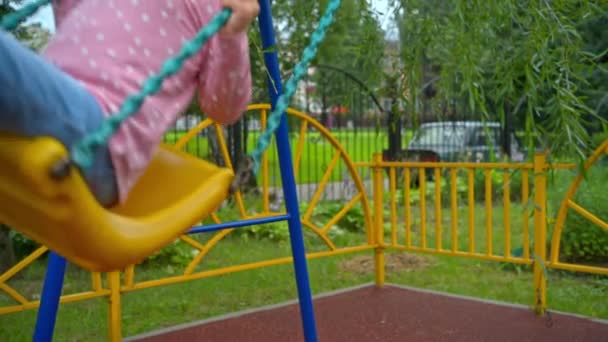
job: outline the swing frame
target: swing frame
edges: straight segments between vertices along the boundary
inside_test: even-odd
[[[340,5],[341,0],[330,0],[326,12],[320,20],[319,26],[312,36],[310,45],[304,50],[302,61],[296,65],[293,76],[288,80],[285,95],[283,91],[277,51],[271,48],[277,46],[273,25],[270,0],[260,0],[260,11],[258,18],[265,63],[268,69],[267,83],[273,111],[268,120],[269,127],[261,136],[252,157],[254,170],[258,167],[261,155],[268,148],[273,133],[276,140],[285,201],[287,213],[279,218],[288,222],[303,331],[306,342],[317,341],[316,328],[300,216],[287,122],[285,111],[289,100],[296,89],[298,80],[306,73],[308,63],[315,57],[317,47],[323,39],[328,26],[332,23],[334,13]],[[51,341],[53,335],[67,261],[63,256],[51,251],[33,341]],[[100,132],[83,143],[67,159],[67,151],[55,146],[56,154],[52,163],[43,168],[45,177],[53,181],[63,181],[72,174],[68,165],[68,159],[86,165],[90,160],[90,148],[106,142],[111,132]],[[138,104],[146,96],[155,92],[163,78],[168,76],[171,66],[167,63],[163,68],[161,75],[152,76],[144,85],[141,93],[127,100],[122,111],[109,119],[118,123],[137,111]],[[36,9],[32,5],[40,7],[51,0],[39,0],[23,9],[26,17],[34,13]],[[219,193],[230,190],[230,184],[225,184],[227,179],[232,180],[234,174],[225,172]],[[216,31],[228,19],[229,11],[225,10],[217,16]],[[227,228],[226,223],[220,227],[208,226],[195,232],[213,231]],[[113,342],[121,339],[120,332],[115,332],[109,337]],[[244,224],[235,223],[234,228],[247,226],[258,223],[253,220]],[[28,147],[33,151],[31,142],[21,142],[21,147]],[[112,272],[114,283],[119,282],[118,272]],[[189,47],[185,46],[182,52],[195,47],[194,42]],[[198,49],[204,44],[204,39],[199,39]],[[214,174],[222,174],[221,170],[214,170]],[[3,137],[0,137],[0,148],[2,147]],[[110,316],[110,320],[120,318]],[[51,147],[52,142],[45,142]]]

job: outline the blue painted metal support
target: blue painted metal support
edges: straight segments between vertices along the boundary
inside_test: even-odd
[[[33,341],[35,342],[52,341],[60,298],[62,291],[64,276],[67,265],[65,258],[51,251],[49,254],[48,266],[42,293],[40,306],[38,312],[36,326]]]
[[[231,222],[210,225],[204,226],[197,226],[192,228],[187,234],[192,234],[203,233],[222,230],[232,228],[240,228],[249,226],[254,225],[258,225],[276,222],[288,220],[290,216],[288,213],[284,215],[280,215],[268,217],[253,219]]]
[[[292,252],[295,270],[304,335],[306,342],[317,341],[317,337],[313,306],[304,245],[296,187],[290,144],[286,113],[283,113],[280,125],[275,133],[277,144],[285,203],[287,212],[290,216],[288,220]],[[260,13],[258,17],[265,63],[269,73],[267,81],[270,95],[272,108],[274,108],[279,96],[283,93],[276,44],[272,18],[270,0],[260,0]]]

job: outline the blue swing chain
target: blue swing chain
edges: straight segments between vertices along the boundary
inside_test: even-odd
[[[328,5],[326,11],[320,20],[319,25],[313,33],[309,45],[304,49],[301,60],[295,67],[293,73],[285,85],[285,92],[279,96],[274,109],[269,116],[266,130],[260,134],[255,148],[251,154],[254,163],[252,171],[256,174],[258,173],[261,156],[270,144],[273,134],[279,126],[282,115],[289,105],[290,100],[297,89],[297,86],[302,77],[306,74],[310,61],[315,57],[319,46],[324,39],[327,30],[333,21],[335,12],[340,6],[341,0],[331,0]]]
[[[99,130],[87,136],[74,146],[71,151],[72,162],[82,168],[87,168],[92,165],[94,157],[94,150],[108,141],[113,134],[117,131],[124,120],[137,113],[147,96],[157,93],[160,89],[164,80],[179,71],[186,60],[196,54],[210,38],[224,26],[233,12],[229,9],[224,9],[214,16],[210,23],[201,29],[193,39],[185,43],[177,56],[168,58],[161,67],[160,73],[150,76],[143,85],[140,92],[127,97],[118,113],[107,118]],[[280,95],[274,108],[268,118],[267,129],[259,136],[255,150],[250,154],[253,161],[252,170],[254,174],[258,173],[261,156],[271,143],[272,135],[279,126],[284,111],[288,108],[289,102],[296,90],[299,82],[306,73],[309,63],[315,56],[319,46],[324,39],[327,30],[333,21],[335,12],[339,7],[342,0],[331,0],[317,28],[313,33],[309,45],[304,49],[301,61],[295,66],[293,74],[286,83],[285,93]],[[21,9],[5,16],[1,19],[0,24],[4,30],[12,30],[43,6],[49,4],[52,0],[37,0]]]
[[[4,30],[11,31],[15,29],[24,21],[29,17],[36,13],[41,7],[51,3],[51,0],[37,0],[16,11],[8,14],[0,18],[0,25]]]

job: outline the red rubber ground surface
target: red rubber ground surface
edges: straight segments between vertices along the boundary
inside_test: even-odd
[[[608,341],[608,324],[571,316],[551,313],[552,326],[547,326],[548,317],[538,317],[530,310],[410,290],[388,285],[383,288],[365,287],[331,296],[319,298],[314,301],[319,341],[345,342],[364,341],[515,341],[569,341]],[[303,341],[298,305],[294,304],[205,324],[138,340],[147,342],[166,341],[282,341]]]

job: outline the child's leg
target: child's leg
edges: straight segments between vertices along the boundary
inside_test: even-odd
[[[52,136],[69,148],[89,133],[99,128],[103,119],[103,114],[97,100],[79,83],[5,32],[0,30],[0,130],[27,136]],[[109,206],[116,202],[117,192],[112,163],[107,148],[99,148],[94,165],[89,170],[83,170],[83,174],[93,193],[102,205]]]

